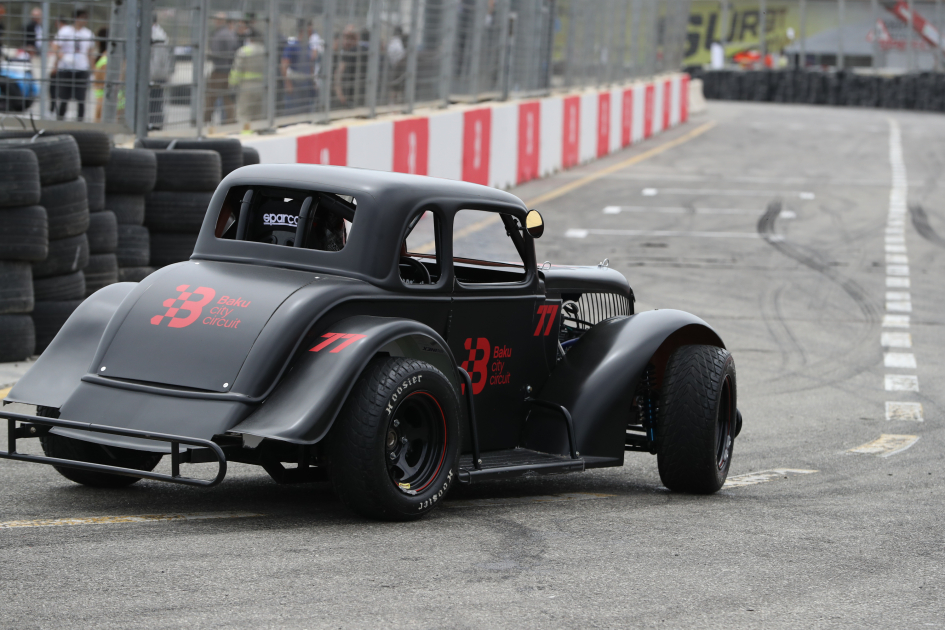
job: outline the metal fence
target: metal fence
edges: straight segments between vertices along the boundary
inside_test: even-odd
[[[384,112],[411,112],[415,107],[539,95],[558,90],[603,85],[681,68],[690,0],[113,0],[109,2],[0,2],[4,59],[0,82],[0,109],[49,121],[94,122],[112,131],[128,130],[138,134],[202,135],[211,131],[264,130],[298,122],[322,122],[349,116],[371,117]],[[32,80],[18,79],[28,68]]]

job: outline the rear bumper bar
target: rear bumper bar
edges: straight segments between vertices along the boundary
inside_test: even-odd
[[[0,451],[0,458],[46,464],[60,467],[122,475],[193,486],[208,487],[216,486],[224,479],[227,469],[227,461],[223,449],[212,441],[189,437],[50,418],[7,412],[0,409],[0,418],[6,419],[8,424],[8,451]],[[37,430],[39,427],[59,427],[171,443],[172,474],[170,475],[101,464],[17,453],[16,448],[17,438],[37,437],[49,430]],[[180,474],[181,461],[217,461],[218,471],[214,479],[208,480],[185,477]],[[182,459],[181,444],[197,448],[202,457],[197,458],[193,448]],[[17,422],[26,423],[18,427]]]

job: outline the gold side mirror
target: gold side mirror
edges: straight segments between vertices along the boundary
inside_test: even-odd
[[[537,210],[532,209],[527,214],[525,220],[525,229],[530,236],[537,239],[542,236],[544,229],[543,218]]]

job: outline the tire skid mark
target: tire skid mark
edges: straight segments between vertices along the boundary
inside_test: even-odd
[[[914,204],[909,207],[910,216],[913,226],[919,234],[926,240],[940,247],[945,248],[945,239],[937,233],[931,225],[927,214],[922,205]]]
[[[872,363],[870,358],[864,356],[862,361],[850,361],[850,355],[864,352],[863,348],[869,348],[868,341],[879,327],[880,313],[869,293],[855,281],[842,275],[818,251],[786,241],[782,235],[775,232],[776,221],[782,210],[782,200],[774,200],[769,203],[765,212],[759,219],[757,229],[760,236],[779,253],[809,268],[839,287],[853,300],[863,317],[864,329],[846,351],[809,365],[806,356],[802,356],[804,371],[790,370],[791,375],[806,380],[808,385],[796,387],[774,387],[781,393],[806,390],[812,385],[822,386],[845,380],[870,369]],[[784,344],[783,335],[774,335],[782,353],[786,351],[785,345],[801,345],[796,336],[788,330],[789,344]],[[787,330],[788,326],[779,309],[775,303],[775,316],[780,322],[780,327]]]

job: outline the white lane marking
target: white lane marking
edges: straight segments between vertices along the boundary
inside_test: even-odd
[[[886,352],[888,353],[884,353],[884,367],[891,368],[915,369],[917,366],[914,354],[910,353]]]
[[[594,229],[586,229],[570,228],[565,233],[566,238],[585,238],[589,235],[645,237],[682,237],[705,238],[746,238],[753,239],[761,237],[757,232],[721,232],[699,231],[653,230]]]
[[[898,375],[886,374],[884,378],[885,391],[902,391],[919,392],[918,378],[914,375]]]
[[[886,288],[910,288],[910,279],[906,277],[886,277]]]
[[[779,196],[796,196],[803,200],[814,200],[816,195],[812,192],[782,191],[758,191],[754,190],[716,189],[662,188],[658,189],[654,188],[644,188],[640,194],[644,196],[655,196],[659,194],[690,195],[744,196],[760,196],[764,197]]]
[[[885,252],[888,254],[906,254],[906,247],[903,245],[885,245]]]
[[[260,517],[264,514],[245,512],[211,512],[209,513],[181,513],[142,515],[120,516],[83,517],[71,518],[23,520],[0,522],[0,529],[7,528],[40,527],[136,523],[164,522],[175,521],[224,519]]]
[[[773,469],[771,470],[761,471],[732,476],[728,477],[723,487],[728,488],[740,487],[758,484],[781,478],[786,478],[790,476],[810,474],[818,472],[817,470],[797,469]]]
[[[908,348],[912,347],[911,333],[897,332],[881,332],[881,344],[883,347],[896,348]]]
[[[893,402],[889,401],[885,403],[886,421],[907,421],[924,422],[922,403],[908,402]]]
[[[886,301],[886,310],[890,312],[911,313],[912,309],[911,302],[902,302]]]
[[[904,225],[902,226],[892,226],[885,228],[885,235],[904,235]]]
[[[908,256],[904,254],[886,254],[886,265],[897,264],[908,265],[909,263]]]
[[[904,245],[905,241],[904,236],[899,236],[889,235],[891,236],[886,236],[884,240],[885,244],[892,245],[897,244]]]
[[[538,504],[556,502],[591,500],[610,498],[617,496],[610,494],[588,493],[568,493],[564,494],[523,497],[519,497],[446,501],[444,507],[460,508],[477,507],[488,507],[517,505]]]
[[[909,269],[908,265],[887,265],[886,272],[888,276],[909,276]]]
[[[662,206],[658,207],[642,206],[605,206],[602,211],[605,215],[615,215],[623,213],[655,214],[708,215],[737,215],[758,216],[763,213],[756,209],[722,208],[696,208],[677,206]],[[778,217],[782,219],[796,219],[796,214],[784,209]]]
[[[912,446],[919,440],[919,436],[909,435],[902,435],[882,434],[879,438],[866,444],[853,448],[848,452],[863,454],[877,455],[885,458],[904,451]]]
[[[910,324],[910,316],[906,315],[898,315],[888,314],[883,317],[882,327],[899,328],[908,328]]]
[[[908,292],[887,291],[885,294],[885,299],[888,301],[911,301],[911,294]]]

